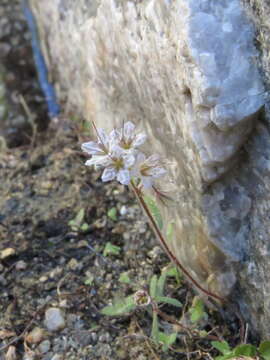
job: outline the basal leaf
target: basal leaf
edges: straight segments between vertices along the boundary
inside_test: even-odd
[[[125,314],[130,312],[136,308],[136,306],[134,302],[133,296],[130,296],[126,298],[115,302],[114,304],[110,305],[107,306],[102,309],[101,312],[104,315],[113,316],[117,316]]]
[[[235,356],[247,356],[251,357],[256,355],[256,347],[250,344],[243,344],[236,347],[233,352]]]
[[[153,312],[152,328],[151,335],[152,339],[156,342],[158,343],[159,339],[159,330],[158,321],[158,317],[156,312]]]
[[[178,307],[182,307],[182,303],[179,301],[173,298],[167,297],[156,296],[155,299],[158,303],[165,303]]]
[[[111,220],[116,221],[117,221],[117,211],[116,207],[111,208],[107,213],[107,215]]]
[[[143,198],[153,217],[160,230],[162,230],[163,226],[163,222],[161,214],[159,209],[155,201],[152,197],[148,196],[144,196]]]
[[[162,343],[163,344],[162,349],[163,351],[167,351],[170,345],[174,344],[177,338],[177,333],[165,334],[167,333],[159,332],[158,337],[158,341]]]
[[[158,280],[157,275],[153,275],[150,281],[150,296],[153,298],[155,298],[157,291],[157,282]]]
[[[260,354],[264,360],[270,360],[270,341],[265,341],[261,343],[258,350]]]
[[[166,279],[166,272],[162,272],[162,273],[158,280],[157,285],[157,289],[156,296],[163,296],[164,292],[164,290]]]
[[[213,347],[220,351],[223,355],[226,355],[230,353],[231,351],[229,344],[225,341],[212,341],[211,343]]]
[[[194,324],[195,323],[202,319],[205,315],[206,314],[204,310],[204,304],[202,300],[196,297],[195,296],[191,309],[190,307],[189,311],[191,315],[191,320]]]
[[[120,252],[121,248],[117,246],[112,244],[109,242],[107,242],[103,251],[103,255],[106,256],[110,254],[114,255],[118,255]]]

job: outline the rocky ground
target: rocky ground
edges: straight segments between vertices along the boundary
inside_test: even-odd
[[[211,337],[205,340],[205,334],[210,331],[214,339],[229,339],[232,344],[239,342],[239,326],[234,322],[229,326],[222,323],[218,315],[204,312],[203,321],[193,324],[190,320],[190,309],[194,296],[190,288],[181,281],[171,278],[166,284],[166,293],[184,303],[181,312],[172,306],[162,307],[164,312],[197,331],[196,336],[161,319],[160,326],[164,331],[179,331],[178,341],[165,352],[150,339],[152,314],[142,309],[120,317],[108,317],[101,314],[100,310],[112,301],[149,287],[149,281],[153,274],[159,274],[170,263],[156,242],[137,204],[128,189],[115,183],[101,183],[99,174],[84,166],[85,157],[80,150],[80,144],[88,138],[85,124],[74,116],[61,115],[57,126],[52,123],[49,127],[45,101],[39,89],[32,58],[29,37],[18,1],[2,0],[0,4],[0,116],[1,120],[0,185],[0,359],[82,360],[99,359],[105,360],[210,359],[218,353],[211,347]],[[116,246],[113,251],[105,251],[109,244]]]

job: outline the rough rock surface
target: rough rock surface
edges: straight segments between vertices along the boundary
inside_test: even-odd
[[[59,96],[66,99],[67,109],[77,109],[78,113],[104,127],[111,128],[114,123],[120,124],[123,120],[130,119],[146,129],[151,140],[151,152],[158,151],[167,159],[170,178],[166,189],[172,193],[175,200],[174,205],[161,208],[166,225],[173,222],[174,234],[169,245],[176,255],[200,282],[214,291],[238,303],[244,315],[263,336],[270,336],[268,324],[270,319],[269,294],[270,290],[269,273],[269,197],[270,160],[269,155],[269,123],[266,117],[259,117],[263,104],[269,100],[263,94],[265,88],[259,75],[257,53],[253,44],[255,32],[239,1],[186,0],[166,1],[91,1],[31,0],[32,7],[38,20],[41,38],[49,67],[60,82]],[[258,8],[264,2],[257,1]]]

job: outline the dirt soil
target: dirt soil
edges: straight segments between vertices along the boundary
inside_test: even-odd
[[[62,115],[57,124],[53,123],[47,128],[46,104],[39,89],[32,58],[28,32],[20,10],[19,2],[1,0],[0,9],[1,47],[0,105],[3,109],[0,128],[0,220],[0,360],[40,359],[45,360],[122,360],[136,359],[141,360],[211,359],[218,353],[213,350],[209,339],[195,338],[188,332],[178,328],[180,338],[166,353],[150,339],[152,319],[151,313],[141,309],[121,317],[106,317],[99,311],[114,300],[132,294],[140,289],[148,289],[150,278],[169,265],[169,261],[157,243],[130,191],[126,188],[113,182],[104,184],[100,180],[100,174],[84,166],[85,157],[80,149],[80,144],[87,139],[84,123],[72,116]],[[192,326],[188,310],[195,296],[187,285],[172,278],[166,283],[166,294],[180,300],[184,306],[181,312],[171,305],[161,308],[165,313],[179,319],[187,326]],[[218,316],[208,311],[201,323],[194,325],[198,331],[212,331],[215,337],[223,338],[229,336],[231,343],[239,341],[239,326],[234,322],[229,326],[223,324]],[[45,320],[51,307],[56,311],[60,325],[54,329]],[[160,328],[171,332],[177,328],[165,320],[160,320]],[[118,247],[115,253],[103,254],[108,242]],[[29,119],[29,110],[34,118],[38,133]],[[81,219],[73,221],[80,213]]]

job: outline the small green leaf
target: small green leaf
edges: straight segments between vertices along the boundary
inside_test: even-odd
[[[144,196],[143,198],[152,215],[160,230],[162,230],[163,226],[163,222],[161,214],[155,201],[152,197],[148,196]]]
[[[251,357],[256,355],[256,347],[252,345],[248,344],[243,344],[236,347],[233,352],[235,356],[247,356]]]
[[[109,305],[105,307],[101,310],[101,313],[104,315],[112,316],[116,316],[131,312],[133,310],[137,307],[136,306],[134,302],[133,296],[129,296],[122,300],[116,301],[113,305]]]
[[[156,295],[157,291],[157,282],[158,280],[157,275],[153,275],[150,281],[150,296],[154,299]]]
[[[81,208],[74,219],[70,220],[68,223],[68,225],[72,227],[72,229],[76,229],[80,228],[81,225],[83,221],[85,214],[85,210],[82,208]]]
[[[165,334],[167,333],[159,332],[158,337],[158,341],[162,343],[163,344],[162,349],[163,351],[167,351],[170,345],[174,344],[177,338],[177,333]]]
[[[127,272],[124,272],[120,274],[119,281],[122,283],[130,284],[131,282],[130,278],[129,277]]]
[[[223,355],[228,355],[231,351],[229,344],[225,341],[212,341],[211,343],[213,347],[220,351]]]
[[[174,221],[172,221],[168,224],[166,232],[166,236],[168,241],[171,242],[173,238],[174,226]]]
[[[152,328],[151,332],[151,336],[153,340],[157,343],[158,343],[159,339],[159,332],[158,317],[156,312],[153,312]]]
[[[88,276],[88,277],[84,282],[85,285],[90,285],[88,286],[92,285],[92,284],[94,280],[94,276],[92,275]]]
[[[117,211],[116,207],[111,208],[107,213],[107,215],[111,220],[116,221],[117,221]]]
[[[105,247],[103,251],[103,255],[106,256],[111,254],[114,255],[119,255],[121,248],[117,246],[112,244],[109,242],[107,242]]]
[[[165,303],[178,307],[182,307],[182,303],[179,301],[173,298],[162,296],[156,296],[155,299],[158,303]]]
[[[270,341],[265,341],[261,343],[258,350],[260,354],[264,360],[270,360]]]
[[[82,232],[83,231],[87,231],[89,229],[89,225],[87,223],[83,223],[80,228]]]
[[[193,301],[192,307],[189,310],[189,311],[191,315],[191,319],[192,323],[195,323],[202,319],[206,314],[206,313],[204,310],[204,304],[202,300],[196,297],[195,297]]]
[[[156,296],[163,296],[164,294],[164,289],[167,275],[166,272],[163,272],[159,278],[157,283],[157,287]]]
[[[170,277],[174,277],[178,285],[180,285],[181,281],[181,274],[179,270],[176,266],[174,266],[170,267],[167,271],[166,269],[166,275]]]

